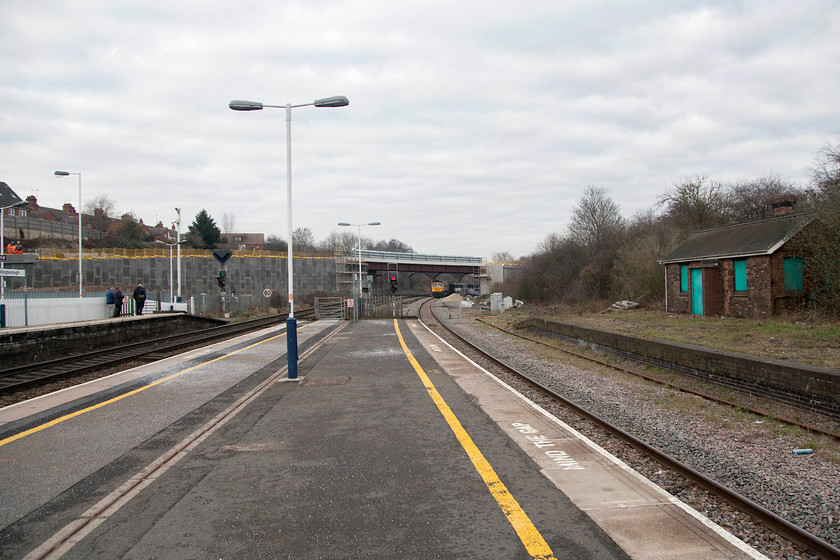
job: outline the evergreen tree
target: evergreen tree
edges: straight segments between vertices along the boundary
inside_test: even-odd
[[[218,243],[222,240],[221,231],[211,216],[203,208],[196,216],[193,222],[188,229],[194,245],[200,248],[209,249],[214,249]]]

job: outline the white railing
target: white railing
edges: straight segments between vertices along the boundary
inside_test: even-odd
[[[93,320],[106,319],[111,316],[104,297],[57,297],[39,298],[34,293],[25,298],[8,298],[0,301],[5,307],[5,324],[7,328],[32,326]],[[189,312],[189,305],[185,303],[160,302],[160,311],[178,311]],[[147,300],[142,314],[147,315],[158,311],[158,302],[154,300]],[[133,311],[133,301],[127,298],[122,308],[122,316],[131,315]]]
[[[483,258],[479,257],[432,255],[413,253],[387,252],[383,251],[361,250],[361,257],[362,261],[393,262],[405,262],[438,264],[442,263],[462,265],[483,265]],[[359,250],[349,254],[350,258],[359,255]]]
[[[77,298],[28,299],[7,299],[2,302],[6,308],[6,327],[17,327],[41,325],[55,323],[102,319],[106,318],[108,310],[103,300],[88,298]]]

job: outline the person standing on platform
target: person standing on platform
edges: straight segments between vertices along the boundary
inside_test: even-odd
[[[121,291],[119,286],[116,286],[114,294],[115,302],[114,317],[116,318],[121,316],[122,307],[124,299],[124,297]]]
[[[115,298],[114,287],[110,287],[106,293],[106,304],[108,311],[107,317],[114,317],[115,311]]]
[[[146,292],[142,284],[138,284],[133,293],[133,298],[135,302],[135,314],[141,317],[146,299]]]

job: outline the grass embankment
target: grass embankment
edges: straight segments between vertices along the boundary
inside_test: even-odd
[[[661,311],[639,309],[635,310],[600,312],[578,312],[573,310],[554,308],[538,308],[536,314],[532,308],[511,310],[495,318],[499,325],[505,324],[509,325],[529,317],[535,316],[543,319],[597,328],[648,339],[661,339],[693,344],[723,350],[743,353],[770,359],[784,360],[820,366],[840,371],[840,323],[813,315],[784,316],[768,319],[751,319],[716,317],[698,317],[665,313]]]

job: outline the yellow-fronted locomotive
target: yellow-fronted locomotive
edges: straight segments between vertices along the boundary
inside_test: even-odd
[[[432,296],[437,298],[444,297],[450,294],[450,285],[445,282],[436,280],[431,282],[431,292]]]

